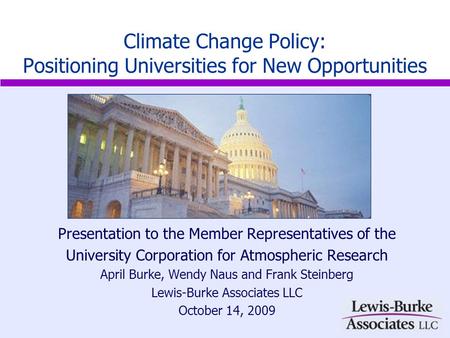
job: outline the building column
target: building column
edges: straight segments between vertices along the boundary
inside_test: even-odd
[[[166,143],[167,143],[165,139],[161,139],[160,144],[159,155],[159,159],[158,166],[166,160]],[[162,185],[165,186],[166,184],[166,176],[163,176],[161,180],[162,180]]]
[[[94,154],[92,167],[90,173],[90,180],[92,181],[97,179],[98,175],[98,170],[100,158],[101,151],[101,147],[103,136],[105,129],[102,127],[100,127],[97,132],[96,142],[96,146]]]
[[[138,170],[139,168],[139,163],[140,145],[140,141],[137,137],[133,143],[133,155],[131,167],[132,170]]]
[[[115,121],[110,121],[108,125],[108,129],[106,142],[106,146],[104,154],[102,166],[101,177],[104,178],[109,176],[110,162],[111,153],[113,148],[113,142],[115,127]]]
[[[208,200],[212,198],[213,183],[212,181],[213,171],[213,167],[212,160],[211,158],[208,162],[207,182],[207,198]]]
[[[179,154],[180,148],[178,144],[175,144],[174,153],[173,163],[172,172],[172,189],[178,190],[180,188],[179,183]]]
[[[197,190],[196,197],[198,201],[200,201],[202,197],[202,166],[203,168],[202,160],[203,162],[202,156],[200,153],[198,156],[197,175]]]
[[[130,171],[131,165],[131,155],[134,137],[134,129],[132,128],[131,127],[128,131],[128,133],[126,145],[125,158],[124,167],[123,171],[126,172]]]
[[[158,165],[162,163],[164,161],[165,157],[166,141],[167,140],[161,139],[160,146],[159,157],[159,161]]]
[[[215,167],[215,190],[214,197],[218,198],[219,196],[219,189],[220,191],[219,182],[219,168],[217,167]]]
[[[144,146],[143,163],[143,169],[142,171],[146,174],[150,174],[151,172],[151,164],[149,163],[151,159],[150,154],[151,139],[151,135],[148,131],[145,138]]]
[[[191,166],[192,158],[192,152],[189,148],[187,151],[186,162],[186,171],[185,188],[186,194],[187,192],[188,199],[191,199],[191,182],[192,170]]]
[[[91,142],[90,140],[92,135],[93,135],[92,129],[86,128],[85,127],[84,132],[86,135],[86,142],[84,146],[85,148],[84,161],[83,165],[80,169],[80,170],[78,174],[79,179],[80,177],[84,180],[89,180],[93,161],[92,153],[95,152],[95,142]],[[80,139],[81,141],[81,136]]]
[[[115,175],[119,173],[121,171],[118,169],[123,168],[123,164],[121,168],[121,162],[122,158],[120,154],[120,150],[123,145],[123,141],[121,135],[117,135],[115,141],[115,148],[117,149],[114,149],[114,144],[113,146],[113,150],[111,164],[111,172],[110,170],[111,175]]]
[[[227,199],[228,197],[228,172],[226,171],[224,171],[224,195]]]
[[[82,120],[78,120],[76,125],[75,132],[75,138],[72,145],[70,153],[69,162],[69,177],[75,177],[75,173],[78,156],[79,146],[80,142],[80,138],[84,127],[84,121]]]

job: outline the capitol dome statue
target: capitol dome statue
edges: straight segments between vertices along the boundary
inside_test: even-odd
[[[272,186],[277,186],[277,166],[272,160],[272,152],[269,146],[265,143],[261,134],[258,130],[251,126],[248,120],[248,116],[241,97],[241,102],[236,114],[236,123],[223,135],[220,145],[220,150],[225,153],[232,162],[229,166],[229,171],[231,175],[260,184]]]

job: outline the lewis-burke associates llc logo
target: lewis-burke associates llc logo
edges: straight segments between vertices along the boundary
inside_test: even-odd
[[[434,314],[434,304],[420,300],[409,302],[402,300],[396,300],[388,301],[380,300],[377,302],[363,302],[356,300],[352,300],[351,307],[351,314],[342,318],[344,320],[346,330],[408,330],[425,330],[434,331],[439,329],[439,325],[442,318]]]

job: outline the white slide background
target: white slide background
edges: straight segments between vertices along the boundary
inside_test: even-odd
[[[449,314],[448,238],[450,233],[447,219],[450,163],[448,129],[450,88],[106,88],[1,88],[0,98],[3,127],[0,136],[2,155],[0,170],[1,201],[0,236],[0,337],[7,337],[264,337],[345,337],[359,333],[346,331],[342,317],[349,314],[351,299],[373,302],[383,299],[425,300],[434,304],[435,314],[444,318],[434,336],[449,337],[450,331],[446,322]],[[153,93],[371,93],[372,97],[372,219],[357,221],[306,221],[176,220],[150,220],[86,221],[68,220],[66,214],[67,112],[66,93],[87,93],[92,92]],[[355,280],[350,283],[342,281],[323,281],[301,282],[306,294],[301,301],[275,300],[278,315],[268,318],[182,318],[176,315],[178,301],[156,301],[149,298],[149,283],[124,281],[109,284],[98,279],[98,272],[105,264],[71,264],[64,260],[65,247],[108,248],[104,243],[69,243],[57,240],[57,228],[64,225],[91,228],[108,226],[149,227],[229,226],[237,228],[251,225],[274,228],[317,225],[352,229],[381,226],[397,230],[398,239],[391,242],[369,241],[358,247],[358,243],[338,243],[308,244],[303,247],[358,249],[387,249],[391,255],[388,263],[337,264],[336,268],[355,269]],[[230,34],[280,32],[299,32],[325,36],[327,48],[321,55],[336,59],[359,57],[382,58],[397,56],[428,60],[430,67],[426,78],[450,78],[445,2],[379,2],[367,5],[357,1],[303,3],[295,2],[172,2],[158,3],[138,2],[94,4],[85,0],[63,5],[59,2],[41,1],[9,3],[1,15],[1,78],[21,78],[22,57],[30,55],[47,59],[54,55],[71,57],[104,56],[124,57],[128,51],[121,45],[124,32],[135,31],[157,34],[207,31]],[[237,249],[245,247],[279,249],[292,246],[280,241],[270,245],[242,243],[176,243],[177,248],[187,247],[216,248],[220,245]],[[431,336],[430,332],[376,332],[358,332],[365,336]],[[279,282],[248,282],[238,286],[277,288],[284,285]],[[153,244],[155,249],[170,249],[174,243],[159,241]],[[168,282],[166,286],[203,286],[194,282]],[[239,270],[252,267],[236,264],[225,268]],[[181,268],[194,268],[192,264],[176,264]],[[210,283],[211,287],[225,285]]]

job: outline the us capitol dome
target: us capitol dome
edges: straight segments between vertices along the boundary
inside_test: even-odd
[[[228,168],[231,175],[260,184],[270,186],[277,186],[277,172],[278,168],[272,159],[272,151],[269,146],[265,143],[261,133],[248,122],[248,115],[241,98],[240,106],[236,112],[236,122],[223,136],[219,147],[221,151],[225,153],[228,159],[232,161]]]

